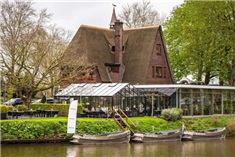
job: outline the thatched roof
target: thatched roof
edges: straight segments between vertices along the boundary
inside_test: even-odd
[[[154,45],[156,39],[156,35],[160,29],[157,25],[153,27],[149,27],[130,29],[124,29],[123,34],[123,43],[124,47],[123,62],[125,66],[125,72],[123,78],[123,82],[134,84],[138,83],[141,84],[146,84],[146,78],[151,59],[152,54]],[[111,51],[111,46],[114,46],[114,30],[83,25],[82,25],[77,32],[69,46],[75,50],[70,52],[64,56],[75,56],[70,59],[74,59],[77,57],[85,56],[87,63],[95,64],[98,68],[101,78],[103,82],[110,82],[108,75],[105,68],[105,63],[114,63],[114,55]]]
[[[146,82],[146,78],[151,58],[156,36],[158,29],[158,27],[143,27],[145,28],[128,29],[124,31],[126,36],[127,34],[128,36],[128,40],[125,46],[125,52],[123,56],[123,60],[124,64],[126,67],[125,73],[123,78],[123,82],[128,82],[132,84],[137,84],[137,83],[141,84],[145,84]]]

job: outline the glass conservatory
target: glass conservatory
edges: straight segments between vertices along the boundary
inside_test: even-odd
[[[120,108],[130,115],[132,116],[141,115],[152,115],[154,111],[154,115],[159,115],[163,109],[176,107],[182,109],[185,116],[203,115],[226,114],[235,114],[235,87],[225,86],[218,86],[196,85],[177,84],[165,85],[131,85],[127,83],[83,83],[81,84],[72,84],[60,92],[56,94],[57,99],[70,100],[68,99],[73,98],[83,105],[87,110],[100,110],[100,108],[104,107],[108,110],[114,110],[112,109]]]
[[[154,104],[155,108],[162,109],[170,107],[177,107],[182,109],[184,115],[191,115],[189,116],[198,115],[202,115],[225,114],[235,114],[235,87],[227,86],[221,86],[199,85],[175,84],[171,85],[134,85],[135,88],[145,93],[151,94],[155,94],[153,100],[155,100]]]

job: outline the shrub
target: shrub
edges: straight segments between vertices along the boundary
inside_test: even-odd
[[[178,108],[173,108],[169,109],[165,109],[162,111],[162,115],[161,117],[166,120],[169,121],[174,121],[178,120],[182,118],[183,110]]]
[[[178,111],[178,120],[182,118],[183,114],[183,110],[179,108],[173,108],[173,111],[174,109],[177,113]]]
[[[15,110],[17,109],[13,106],[7,106],[7,109],[8,111]]]
[[[78,104],[77,111],[77,113],[82,113],[83,112],[83,108],[82,104]]]
[[[0,113],[6,113],[11,110],[15,110],[15,107],[14,106],[2,105],[0,103]]]
[[[8,111],[8,109],[6,105],[0,105],[0,113],[7,113]]]
[[[25,105],[17,105],[16,109],[19,111],[27,111],[28,109],[29,108]]]
[[[226,135],[229,136],[235,136],[235,121],[231,119],[232,120],[229,120],[226,124]]]
[[[58,110],[59,112],[59,114],[57,115],[62,116],[68,116],[69,106],[69,104],[50,104],[44,103],[46,104],[37,103],[39,104],[30,104],[30,108],[34,110]]]
[[[219,121],[219,117],[218,116],[214,116],[213,115],[211,124],[216,127],[220,126],[221,125]]]

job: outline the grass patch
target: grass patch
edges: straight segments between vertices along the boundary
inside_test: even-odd
[[[0,120],[1,126],[1,139],[36,139],[59,138],[67,138],[71,137],[71,134],[67,134],[67,117],[52,117],[48,118],[36,118],[18,119],[4,120]],[[152,132],[154,127],[154,132],[159,131],[165,130],[180,129],[183,122],[184,122],[186,130],[201,130],[214,128],[219,127],[226,127],[228,136],[235,136],[235,116],[226,116],[222,117],[211,116],[213,117],[183,119],[173,122],[171,121],[169,122],[163,119],[154,117],[131,117],[130,119],[133,123],[138,123],[138,129],[132,128],[135,132]],[[77,118],[76,125],[76,133],[85,134],[99,134],[111,132],[121,131],[117,124],[115,123],[113,119],[99,118]],[[130,121],[128,123],[131,125]]]

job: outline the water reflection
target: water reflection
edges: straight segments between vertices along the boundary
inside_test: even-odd
[[[128,143],[126,144],[119,144],[101,145],[71,145],[67,147],[67,157],[110,157],[110,156],[114,157],[118,157],[122,156],[124,157],[129,154],[130,154],[130,144]]]
[[[74,145],[66,143],[56,144],[35,144],[1,145],[1,157],[46,157],[106,157],[156,157],[154,156],[163,157],[218,157],[233,157],[235,153],[235,138],[228,138],[224,140],[200,141],[194,141],[182,142],[180,141],[176,142],[154,143],[149,143],[145,144],[141,143],[116,144],[104,145]]]

